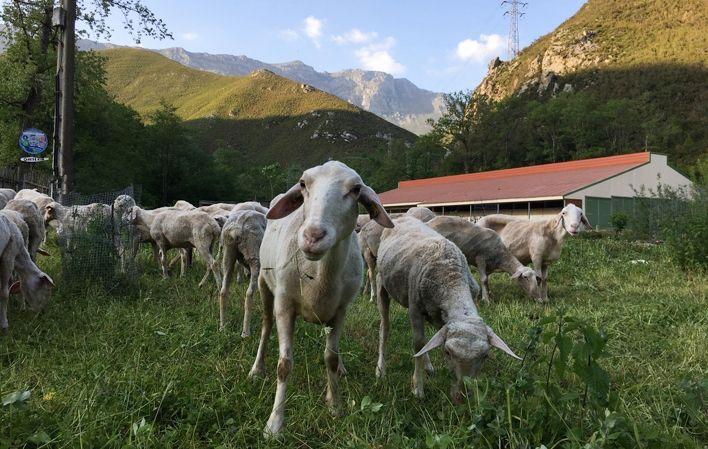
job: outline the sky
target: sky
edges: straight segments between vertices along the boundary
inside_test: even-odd
[[[507,60],[508,17],[503,16],[506,6],[497,0],[302,0],[298,1],[274,0],[143,0],[144,4],[165,21],[174,38],[161,41],[145,39],[139,45],[149,48],[183,47],[190,51],[242,55],[270,63],[300,60],[318,70],[331,72],[353,68],[384,71],[394,76],[407,78],[420,87],[434,91],[447,92],[474,88],[483,78],[490,60],[497,56]],[[586,0],[528,0],[518,26],[522,48],[553,29],[576,12]],[[129,34],[123,29],[121,16],[110,17],[109,24],[113,30],[110,41],[121,45],[135,45]]]

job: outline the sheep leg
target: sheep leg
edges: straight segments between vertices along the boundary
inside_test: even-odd
[[[409,316],[411,324],[413,337],[414,354],[419,352],[426,344],[424,320],[421,314],[411,305],[409,308]],[[424,374],[425,364],[424,357],[416,357],[414,360],[414,371],[412,381],[412,388],[414,396],[420,399],[424,398]]]
[[[268,340],[272,329],[273,321],[274,296],[260,275],[258,281],[259,290],[263,305],[262,322],[261,333],[256,358],[252,367],[248,375],[250,377],[263,376],[265,371],[265,356],[267,349]]]
[[[8,331],[7,308],[9,299],[12,270],[9,263],[3,263],[0,269],[0,335],[6,335]],[[24,298],[23,303],[24,305]]]
[[[160,265],[162,269],[162,274],[163,278],[167,279],[169,276],[168,271],[167,250],[163,244],[158,243],[159,248],[160,260]]]
[[[549,268],[548,264],[543,264],[541,270],[542,286],[543,284],[542,291],[542,300],[543,302],[547,302],[549,301],[548,296],[548,287],[547,283],[548,273],[548,268]]]
[[[252,261],[250,268],[250,276],[249,285],[245,296],[243,321],[242,332],[241,336],[245,338],[250,336],[250,321],[251,311],[253,304],[253,296],[257,286],[260,268],[260,263],[257,261]]]
[[[154,242],[150,242],[154,259],[157,265],[160,266],[160,260],[158,248],[157,244]],[[137,250],[138,248],[136,243],[135,251],[137,254]],[[134,261],[135,259],[135,254],[133,257]]]
[[[236,265],[236,283],[239,284],[243,282],[243,276],[244,278],[243,271],[240,265]]]
[[[370,301],[374,303],[377,289],[375,273],[376,265],[376,260],[368,247],[364,252],[364,257],[367,267],[367,273],[369,278],[370,290]]]
[[[234,270],[235,260],[236,259],[233,248],[229,246],[225,246],[222,258],[222,268],[224,275],[219,295],[219,303],[220,321],[219,330],[222,331],[226,328],[226,311],[228,303],[229,292]],[[207,271],[208,276],[209,271]]]
[[[379,341],[379,352],[376,370],[376,378],[383,378],[386,373],[385,361],[386,357],[387,342],[389,337],[389,330],[390,326],[389,317],[389,312],[390,298],[387,291],[382,287],[382,283],[379,275],[377,280],[378,288],[377,296],[378,298],[377,304],[380,316]]]
[[[478,271],[480,276],[480,281],[482,293],[482,301],[487,304],[490,302],[489,293],[489,282],[488,275],[486,269],[486,262],[480,258],[476,260],[477,266]]]
[[[328,325],[332,328],[326,339],[326,347],[324,353],[324,359],[327,372],[327,390],[325,400],[331,411],[334,415],[338,415],[340,399],[339,382],[340,375],[344,374],[344,369],[339,348],[339,342],[343,329],[346,307],[340,307],[332,321]]]
[[[370,295],[370,286],[369,273],[368,266],[365,274],[364,277],[364,285],[362,293],[363,296],[367,296]]]
[[[293,364],[293,355],[292,351],[294,327],[296,315],[294,311],[288,307],[290,302],[287,298],[277,298],[275,302],[276,325],[277,329],[279,346],[279,359],[277,369],[277,382],[276,393],[272,411],[268,421],[264,430],[264,436],[267,438],[277,437],[281,435],[284,427],[284,413],[287,385],[287,380],[292,370]]]

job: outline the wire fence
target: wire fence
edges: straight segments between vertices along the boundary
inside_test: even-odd
[[[81,287],[88,285],[97,285],[109,290],[128,284],[136,284],[139,276],[136,260],[131,257],[135,236],[128,224],[128,214],[133,205],[139,200],[139,191],[131,186],[121,190],[88,195],[76,193],[65,195],[60,219],[56,220],[57,240],[60,251],[63,282],[70,286]]]

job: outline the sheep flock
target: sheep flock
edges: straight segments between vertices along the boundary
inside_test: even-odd
[[[413,363],[412,394],[424,398],[424,372],[434,372],[428,353],[441,347],[454,377],[449,391],[453,403],[462,401],[463,378],[478,376],[489,353],[496,349],[515,360],[519,356],[503,341],[504,329],[493,329],[484,322],[485,309],[478,304],[491,301],[487,274],[497,271],[506,273],[519,284],[519,293],[539,302],[548,302],[548,267],[559,258],[565,240],[590,226],[581,209],[569,203],[554,219],[534,221],[503,215],[488,215],[475,224],[464,218],[438,216],[425,207],[415,207],[403,214],[388,214],[373,189],[366,185],[358,173],[339,161],[331,161],[304,171],[299,181],[287,191],[275,197],[268,208],[256,202],[234,204],[220,203],[197,207],[185,201],[152,210],[140,208],[129,195],[118,196],[112,204],[65,206],[35,190],[0,189],[0,334],[8,333],[7,305],[13,292],[33,311],[41,311],[51,299],[55,282],[35,264],[47,252],[41,248],[48,232],[69,236],[96,215],[110,220],[114,233],[114,244],[123,270],[127,261],[135,258],[142,244],[150,246],[155,263],[165,280],[170,278],[169,250],[175,250],[182,277],[190,266],[193,251],[207,266],[199,287],[217,286],[219,305],[218,329],[223,330],[230,326],[227,307],[233,282],[247,282],[240,335],[245,339],[251,336],[250,321],[256,289],[262,303],[260,340],[249,376],[265,376],[268,340],[275,325],[278,343],[277,382],[272,411],[263,432],[267,439],[281,436],[286,424],[286,391],[294,363],[294,329],[298,319],[326,327],[323,358],[325,367],[326,403],[334,414],[341,413],[340,379],[347,371],[339,347],[348,307],[365,286],[380,315],[378,361],[370,376],[385,377],[391,298],[408,312]],[[130,248],[116,237],[121,231],[130,234]],[[432,338],[426,340],[425,323],[437,329]],[[481,289],[469,268],[474,265],[480,276]]]

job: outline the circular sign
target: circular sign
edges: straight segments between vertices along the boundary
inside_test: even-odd
[[[26,153],[32,155],[38,155],[45,151],[48,145],[48,140],[46,134],[40,130],[33,128],[24,130],[20,137],[19,142],[20,148]]]

